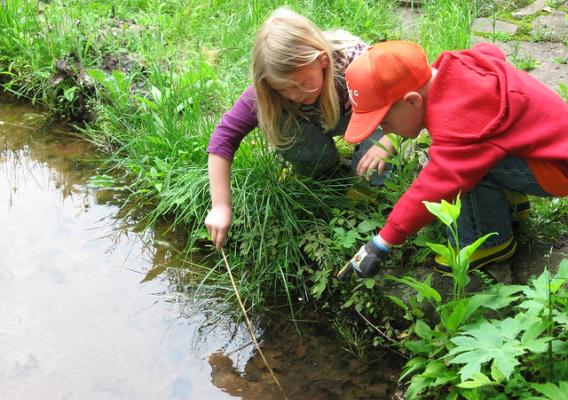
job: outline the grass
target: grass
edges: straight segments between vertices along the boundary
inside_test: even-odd
[[[42,105],[63,118],[88,120],[79,126],[81,133],[105,154],[106,161],[100,175],[114,172],[112,185],[121,186],[127,194],[126,205],[135,219],[141,217],[148,228],[158,221],[167,221],[172,231],[187,232],[186,250],[212,249],[204,263],[200,285],[218,289],[231,303],[234,299],[219,255],[211,248],[202,223],[210,205],[208,188],[206,144],[220,116],[249,84],[249,56],[255,31],[270,12],[284,3],[261,0],[246,2],[234,0],[129,0],[118,1],[56,0],[48,2],[6,0],[0,7],[0,79],[4,89]],[[355,179],[337,178],[320,183],[284,172],[282,162],[267,147],[261,134],[256,131],[244,140],[233,165],[232,182],[234,221],[226,248],[243,299],[249,308],[262,311],[278,301],[287,304],[291,318],[305,305],[333,309],[351,299],[368,315],[379,317],[373,289],[356,283],[338,286],[328,276],[351,256],[357,244],[372,235],[372,228],[384,223],[384,215],[419,171],[418,148],[403,149],[394,157],[395,171],[384,192],[365,188],[376,201],[350,199],[345,195]],[[313,20],[322,30],[344,28],[371,43],[382,40],[404,38],[393,1],[343,0],[331,2],[320,0],[290,0],[286,4]],[[418,38],[432,61],[443,50],[469,48],[470,22],[487,2],[430,0],[424,3]],[[427,254],[424,242],[442,233],[440,227],[430,226],[417,236],[392,261],[410,266],[423,262]],[[545,202],[543,213],[558,223],[554,226],[547,217],[536,228],[560,230],[566,216],[555,217],[552,210],[567,206],[563,199],[559,205]],[[348,335],[354,341],[365,334]]]
[[[477,2],[464,0],[439,0],[435,1],[426,2],[424,6],[425,15],[421,25],[420,38],[420,42],[432,62],[436,58],[438,54],[445,50],[451,50],[468,48],[470,44],[471,31],[470,27],[473,20],[477,14]]]

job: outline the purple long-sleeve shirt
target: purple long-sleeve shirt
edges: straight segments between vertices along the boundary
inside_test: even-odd
[[[230,161],[232,161],[236,152],[245,136],[258,126],[257,108],[256,95],[251,84],[241,95],[230,110],[224,113],[219,123],[215,129],[210,139],[207,149],[208,153],[220,156]],[[334,53],[334,61],[338,74],[336,82],[341,108],[342,115],[351,111],[350,107],[349,98],[344,80],[344,73],[346,68],[353,60],[356,57],[366,50],[367,46],[364,42],[357,40],[354,45]]]
[[[219,124],[217,126],[211,137],[206,152],[218,155],[232,162],[235,153],[244,137],[258,125],[258,120],[256,110],[256,96],[252,85],[250,85],[241,95],[230,110],[224,113]]]

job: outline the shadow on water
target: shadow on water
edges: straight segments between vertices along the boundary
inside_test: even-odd
[[[282,398],[254,349],[244,324],[234,323],[224,305],[203,289],[200,296],[188,292],[187,285],[177,285],[184,262],[176,257],[176,240],[157,231],[140,233],[127,221],[121,219],[117,198],[112,193],[90,189],[87,181],[95,172],[92,164],[84,161],[95,156],[87,143],[45,127],[46,116],[30,106],[19,104],[6,97],[0,98],[0,325],[0,399],[97,399],[244,399],[249,400]],[[400,366],[388,354],[366,362],[351,357],[331,335],[321,321],[297,337],[291,328],[275,329],[262,336],[263,350],[291,399],[399,399],[395,383]],[[151,270],[161,271],[168,267],[167,273],[152,277]]]

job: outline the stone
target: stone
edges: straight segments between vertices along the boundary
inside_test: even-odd
[[[515,58],[533,57],[538,63],[538,67],[528,73],[552,90],[557,91],[559,82],[568,82],[568,47],[561,43],[547,42],[521,42],[511,41],[509,42],[499,42],[493,43],[503,51],[508,61],[513,64]],[[486,38],[474,36],[471,38],[472,46],[481,42],[487,42]]]
[[[476,32],[487,33],[493,33],[500,32],[509,34],[513,35],[517,32],[518,26],[512,23],[507,22],[498,20],[494,20],[491,18],[478,18],[473,21],[472,27],[472,31]]]
[[[542,40],[556,42],[562,42],[568,40],[568,20],[565,13],[556,11],[549,15],[543,15],[536,18],[533,22],[533,28],[530,34],[538,40]]]
[[[533,15],[543,10],[547,5],[548,0],[536,0],[535,2],[523,8],[517,10],[512,13],[512,17],[520,19],[529,16]]]
[[[420,25],[422,14],[420,10],[416,8],[399,7],[396,11],[400,24],[401,37],[404,37],[405,39],[418,41],[419,37]]]

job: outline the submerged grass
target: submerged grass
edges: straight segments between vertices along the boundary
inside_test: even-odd
[[[172,230],[188,231],[187,251],[210,246],[202,223],[211,204],[208,189],[206,144],[220,116],[249,84],[249,56],[256,29],[273,9],[284,4],[280,1],[194,0],[126,0],[119,1],[55,0],[46,3],[21,0],[5,0],[0,7],[0,74],[3,88],[47,107],[60,115],[86,118],[90,122],[80,127],[84,136],[107,154],[106,169],[115,170],[130,194],[129,204],[137,214],[143,213],[148,227],[160,218],[168,220]],[[337,287],[328,277],[383,220],[385,212],[410,183],[420,168],[416,150],[395,157],[395,170],[384,191],[370,193],[371,200],[359,199],[356,204],[345,196],[355,179],[347,178],[318,182],[292,175],[268,147],[259,132],[246,136],[233,164],[232,185],[234,220],[225,250],[238,283],[240,294],[249,308],[264,309],[276,300],[286,300],[292,320],[298,309],[315,299],[326,308],[334,298],[354,300],[363,310],[377,316],[376,308],[371,308],[372,290],[360,295],[352,292],[355,284]],[[323,29],[346,29],[371,43],[381,40],[405,38],[393,1],[343,0],[331,2],[320,0],[291,0],[285,4],[313,20]],[[432,61],[441,50],[469,47],[470,24],[480,2],[468,1],[431,0],[423,2],[419,39]],[[219,255],[212,250],[201,284],[217,288],[232,302],[234,298]],[[439,234],[441,230],[431,226],[411,242],[406,251],[393,258],[395,264],[404,256],[408,264],[422,262],[426,253],[423,237]]]

